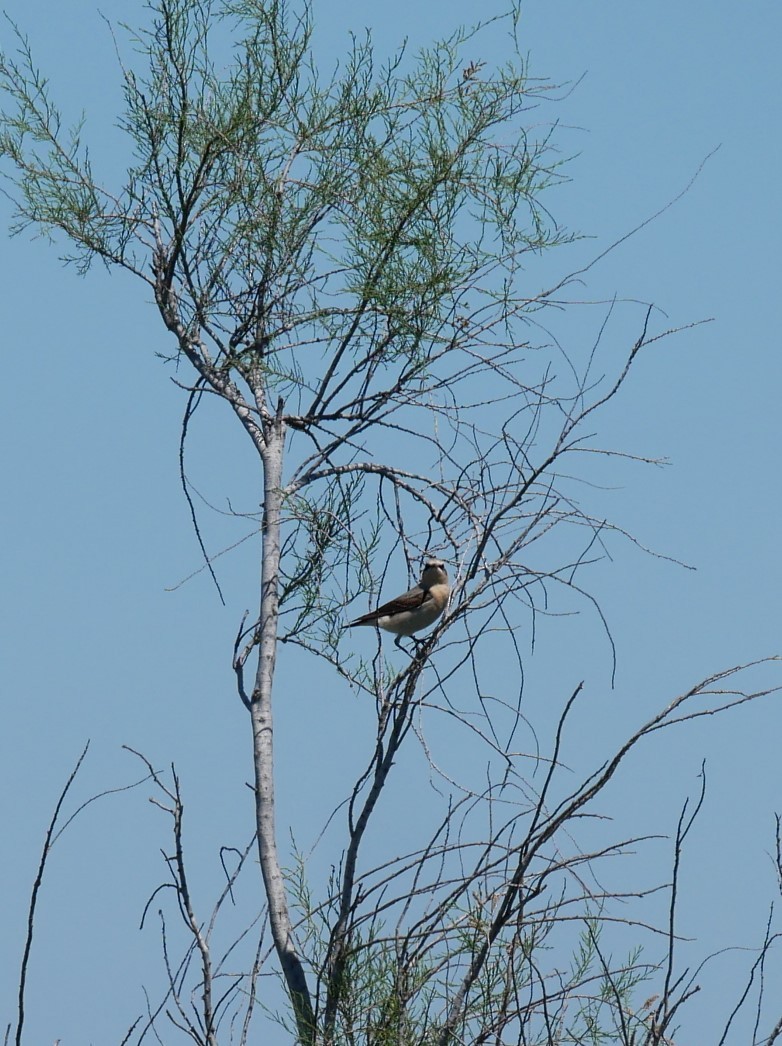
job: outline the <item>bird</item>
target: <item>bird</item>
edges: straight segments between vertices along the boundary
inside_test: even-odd
[[[444,611],[450,594],[448,575],[442,560],[435,558],[427,558],[419,584],[403,594],[349,623],[348,627],[373,626],[396,634],[395,645],[399,646],[401,637],[408,636],[434,623]]]

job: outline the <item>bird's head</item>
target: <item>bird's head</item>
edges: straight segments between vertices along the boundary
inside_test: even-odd
[[[421,582],[424,587],[430,587],[434,584],[438,584],[447,583],[448,577],[445,564],[441,559],[434,557],[428,557],[425,561]]]

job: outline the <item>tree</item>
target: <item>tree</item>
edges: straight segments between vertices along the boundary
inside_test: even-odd
[[[550,752],[533,760],[544,777],[537,787],[522,754],[524,658],[517,634],[560,606],[560,591],[590,601],[580,576],[602,544],[630,537],[583,506],[576,484],[592,455],[613,456],[594,442],[590,426],[623,386],[640,351],[674,331],[657,329],[653,307],[643,305],[622,363],[604,383],[594,377],[594,354],[566,353],[537,333],[579,272],[531,292],[528,271],[541,252],[568,240],[543,205],[544,191],[562,176],[548,131],[533,135],[528,114],[550,88],[528,79],[513,36],[518,15],[452,36],[414,58],[400,51],[378,69],[370,39],[357,40],[339,70],[324,79],[312,57],[310,13],[259,0],[157,0],[150,25],[132,36],[137,58],[123,69],[126,109],[121,123],[134,150],[124,187],[112,191],[96,178],[79,129],[68,135],[25,40],[0,66],[7,107],[1,149],[15,172],[17,227],[64,235],[73,261],[85,274],[96,259],[134,274],[149,288],[172,342],[169,362],[191,366],[182,429],[182,488],[190,499],[183,454],[192,417],[209,395],[228,405],[256,451],[262,501],[259,614],[238,628],[232,664],[252,729],[256,834],[269,930],[291,1008],[290,1032],[301,1042],[665,1042],[695,982],[674,969],[675,875],[659,998],[644,1009],[635,1002],[635,986],[655,974],[640,953],[615,962],[600,941],[623,896],[599,891],[583,872],[636,842],[625,838],[594,850],[569,836],[638,742],[663,728],[756,698],[770,687],[746,682],[743,668],[714,674],[673,700],[572,787],[562,775],[562,745],[581,687],[566,695]],[[274,791],[273,702],[276,658],[280,643],[321,660],[324,669],[375,702],[377,729],[345,807],[345,833],[328,887],[314,886],[278,852]],[[264,956],[261,942],[246,974],[221,993],[209,935],[227,892],[206,924],[191,906],[181,835],[183,807],[179,783],[145,764],[173,821],[174,853],[168,867],[191,943],[180,967],[168,964],[172,1020],[198,1043],[222,1042],[221,1021],[241,1011],[240,1042],[248,1038]],[[432,719],[472,736],[476,761],[454,781],[443,768],[443,809],[411,852],[371,864],[365,844],[401,761]],[[414,579],[426,551],[442,553],[454,575],[452,602],[426,638],[411,643],[403,668],[378,645],[372,659],[357,655],[343,626],[406,571]],[[484,62],[480,34],[499,23],[509,31],[510,59],[495,69]],[[692,820],[683,812],[676,838],[676,861]],[[196,959],[194,1009],[184,984]],[[500,682],[486,683],[488,664],[504,666]],[[226,891],[247,863],[243,850]]]

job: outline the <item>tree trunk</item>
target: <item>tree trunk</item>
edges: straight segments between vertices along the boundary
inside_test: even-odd
[[[258,666],[251,706],[253,733],[257,832],[260,861],[268,902],[271,931],[295,1014],[299,1039],[303,1046],[310,1046],[315,1040],[314,1015],[304,970],[295,945],[276,842],[274,798],[272,688],[276,655],[278,616],[280,548],[281,483],[285,428],[280,409],[265,427],[265,444],[262,453],[264,469],[264,504],[262,538],[262,586]]]

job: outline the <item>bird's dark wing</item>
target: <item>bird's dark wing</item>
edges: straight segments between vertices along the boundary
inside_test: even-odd
[[[375,612],[375,617],[389,616],[418,608],[425,602],[429,595],[428,590],[423,589],[418,585],[403,595],[396,598],[379,607]]]
[[[375,610],[357,619],[352,624],[374,623],[379,617],[391,616],[418,608],[429,598],[429,592],[418,585],[404,594],[382,605]]]

